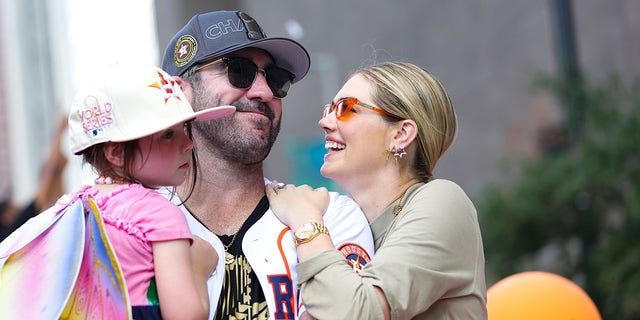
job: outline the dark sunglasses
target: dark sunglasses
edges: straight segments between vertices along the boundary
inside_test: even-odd
[[[335,111],[335,115],[338,120],[347,120],[349,117],[349,113],[353,108],[356,105],[362,106],[382,115],[388,116],[398,120],[402,120],[402,118],[398,116],[392,114],[378,107],[372,106],[367,104],[360,101],[356,98],[350,97],[346,97],[348,98],[343,98],[334,103],[330,104],[326,104],[323,111],[323,118],[330,114],[331,112]]]
[[[268,85],[272,92],[274,97],[279,98],[284,98],[287,94],[295,75],[284,69],[273,65],[261,69],[252,61],[246,58],[240,57],[225,57],[196,67],[190,72],[194,73],[201,70],[216,64],[223,63],[227,66],[227,74],[230,84],[237,88],[244,89],[251,87],[256,77],[257,72],[261,72],[265,78]]]

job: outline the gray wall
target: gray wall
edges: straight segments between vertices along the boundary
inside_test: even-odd
[[[294,87],[284,102],[285,110],[282,133],[266,164],[267,175],[282,181],[299,181],[300,170],[315,170],[321,161],[315,153],[311,160],[305,150],[293,155],[291,145],[308,141],[318,144],[323,139],[323,132],[317,127],[322,105],[332,99],[347,75],[359,66],[376,61],[401,60],[421,65],[439,77],[451,95],[459,117],[460,130],[455,144],[438,166],[436,176],[456,181],[474,197],[488,184],[510,178],[511,171],[506,161],[523,157],[534,157],[537,153],[536,137],[538,129],[560,118],[554,99],[532,90],[531,81],[537,72],[552,72],[556,67],[554,40],[550,1],[510,0],[445,1],[437,0],[367,1],[363,0],[341,1],[285,0],[233,2],[239,6],[231,6],[225,1],[210,1],[207,7],[200,1],[182,1],[156,0],[157,16],[164,25],[159,30],[159,43],[164,47],[169,39],[194,13],[214,9],[241,9],[253,16],[270,36],[289,36],[287,27],[293,20],[300,25],[305,33],[298,39],[311,53],[312,69],[308,76]],[[573,2],[578,57],[579,62],[592,76],[601,80],[612,73],[619,73],[626,82],[640,72],[640,15],[640,2],[632,0],[582,0]],[[299,168],[292,157],[314,162],[309,167]]]

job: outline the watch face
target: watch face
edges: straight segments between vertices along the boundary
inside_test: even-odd
[[[295,236],[300,239],[306,239],[313,235],[316,229],[314,225],[310,223],[306,223],[302,225],[295,231]]]

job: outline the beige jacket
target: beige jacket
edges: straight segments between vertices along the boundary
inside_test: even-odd
[[[376,254],[357,276],[345,262],[341,254],[335,250],[324,251],[297,266],[302,299],[309,313],[318,319],[383,319],[382,310],[373,286],[381,287],[391,308],[391,319],[487,319],[483,245],[475,207],[462,189],[452,181],[437,179],[426,184],[420,183],[411,187],[400,201],[404,208],[396,218],[392,211],[397,201],[389,206],[379,217],[370,224],[374,237]]]

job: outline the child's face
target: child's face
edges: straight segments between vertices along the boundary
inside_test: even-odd
[[[190,169],[191,163],[191,151],[194,145],[187,135],[185,125],[181,123],[152,135],[141,138],[138,142],[140,152],[136,154],[132,167],[132,175],[140,182],[149,186],[176,186],[184,182]]]

